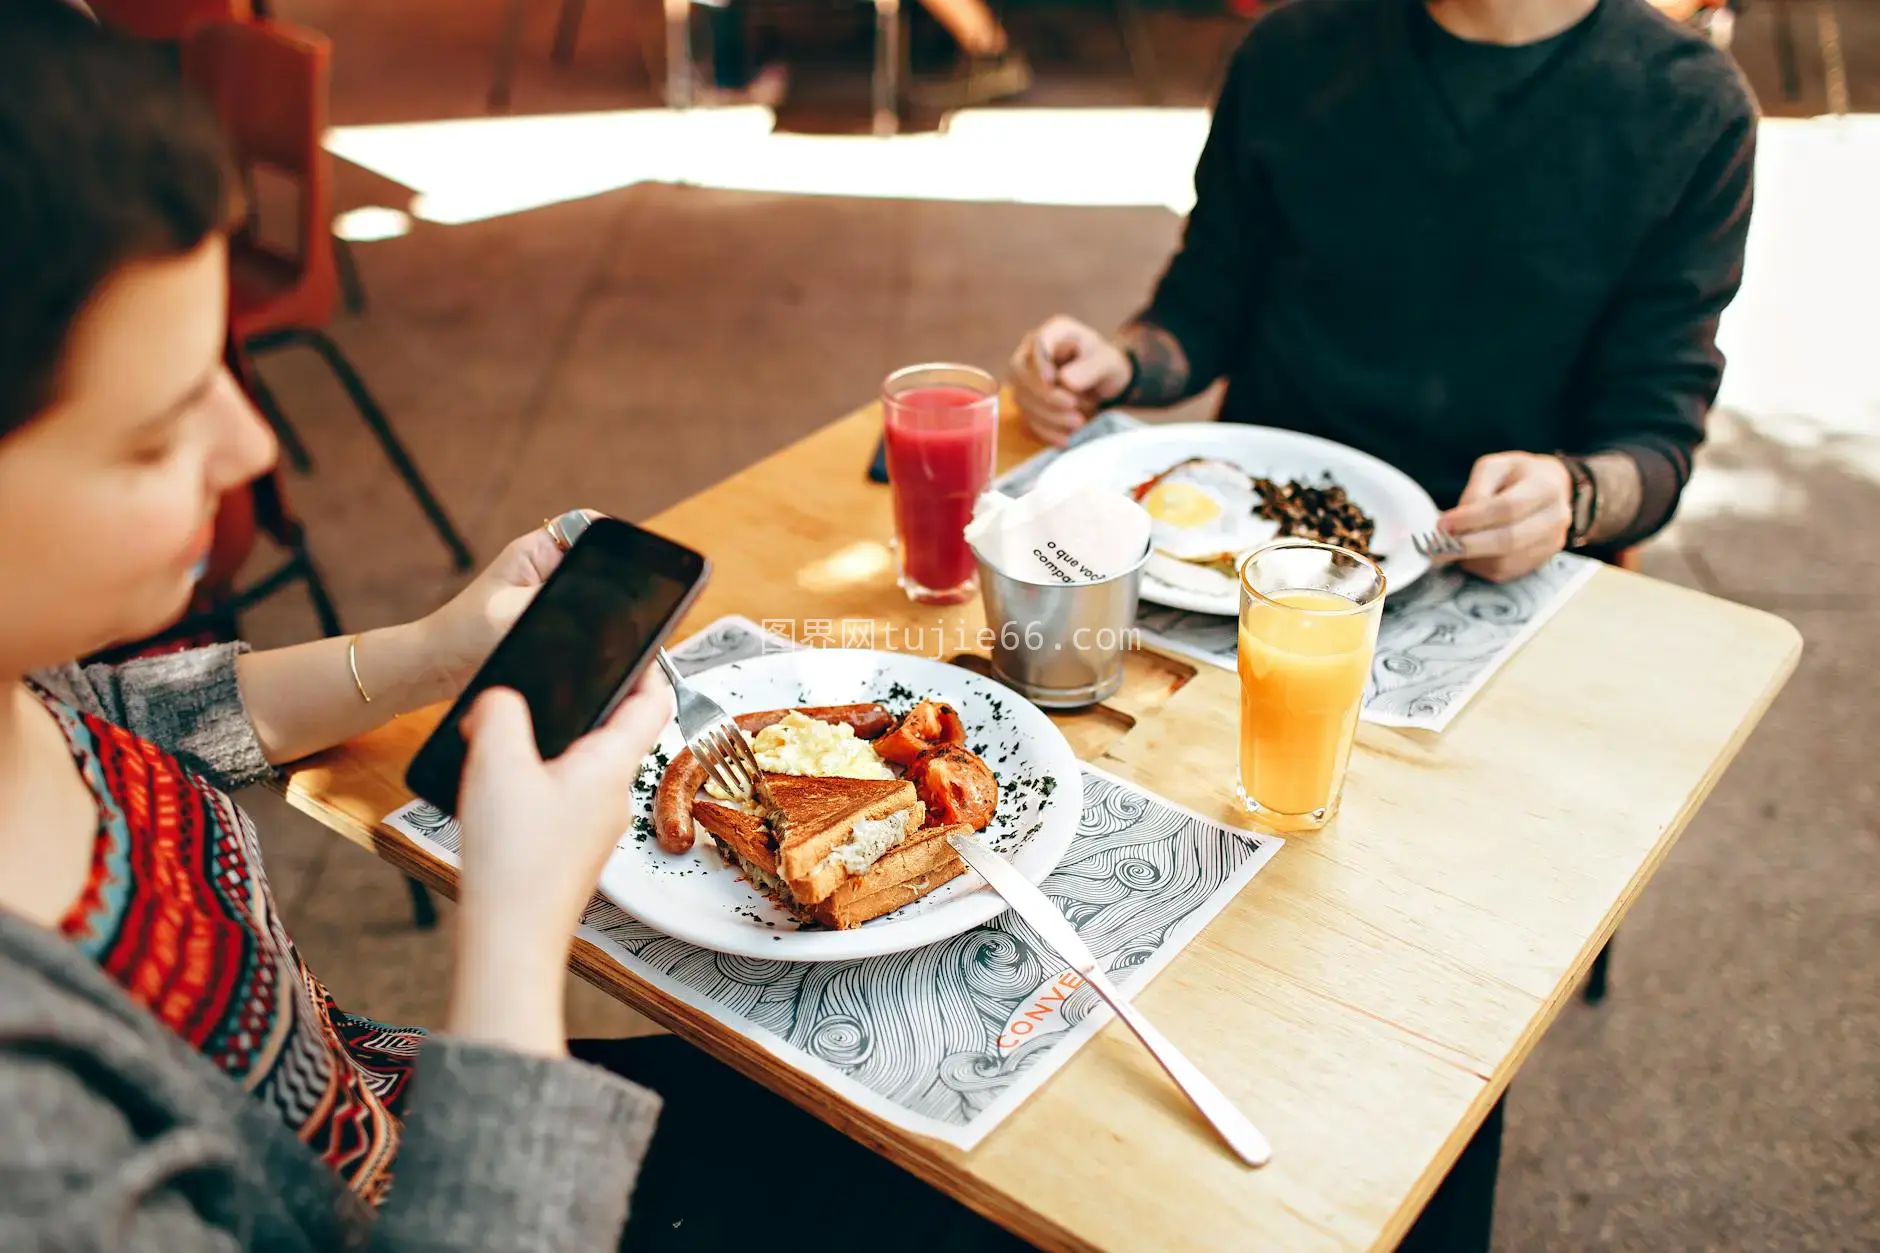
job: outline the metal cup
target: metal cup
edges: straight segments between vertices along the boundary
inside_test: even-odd
[[[994,676],[1042,708],[1075,708],[1092,704],[1113,695],[1122,685],[1124,656],[1134,639],[1141,573],[1150,549],[1129,569],[1101,582],[1075,584],[1037,582],[1002,573],[975,547],[986,619],[991,636],[991,663]]]

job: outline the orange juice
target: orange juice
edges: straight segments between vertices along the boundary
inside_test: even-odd
[[[1338,800],[1370,670],[1379,619],[1375,606],[1363,606],[1334,592],[1295,589],[1244,600],[1237,648],[1241,690],[1239,767],[1242,796],[1274,820],[1297,816],[1305,827],[1320,825]]]

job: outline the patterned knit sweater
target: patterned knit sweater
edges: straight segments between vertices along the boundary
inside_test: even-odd
[[[301,959],[274,908],[251,821],[210,779],[232,786],[252,782],[270,772],[235,688],[234,647],[223,646],[116,667],[72,668],[34,678],[96,800],[100,817],[88,886],[61,923],[61,932],[159,1020],[265,1104],[366,1202],[376,1205],[385,1197],[400,1136],[400,1113],[424,1032],[387,1026],[343,1012]],[[141,736],[119,722],[141,725]]]
[[[660,1103],[654,1094],[583,1062],[537,1058],[449,1037],[389,1031],[338,1012],[283,934],[259,864],[252,826],[222,791],[270,774],[235,683],[236,648],[223,646],[110,667],[65,668],[32,677],[60,720],[101,805],[92,883],[60,935],[0,911],[0,1247],[162,1253],[212,1249],[261,1253],[565,1253],[614,1247]]]

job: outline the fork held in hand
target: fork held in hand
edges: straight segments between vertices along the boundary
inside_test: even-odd
[[[1443,559],[1461,557],[1465,550],[1462,540],[1438,528],[1426,533],[1417,534],[1412,537],[1413,546],[1419,554],[1433,561]]]
[[[717,703],[690,687],[679,674],[663,647],[655,656],[674,693],[678,725],[687,746],[705,769],[708,776],[724,794],[734,799],[756,800],[761,782],[761,770],[743,732]]]

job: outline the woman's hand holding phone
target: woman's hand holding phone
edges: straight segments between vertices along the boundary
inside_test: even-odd
[[[671,690],[646,662],[703,589],[710,564],[701,554],[632,525],[594,515],[565,556],[544,530],[513,543],[485,574],[435,616],[441,660],[476,673],[406,771],[412,791],[457,816],[463,829],[455,978],[446,1030],[455,1036],[550,1057],[565,1053],[565,972],[571,937],[609,855],[631,820],[632,785],[643,760],[674,714]]]
[[[509,543],[488,567],[445,604],[419,623],[427,639],[427,654],[435,666],[443,696],[455,695],[483,662],[562,561],[564,553],[544,527],[538,526]],[[584,510],[591,518],[602,515]]]
[[[325,749],[382,724],[388,718],[456,696],[564,560],[564,555],[544,528],[538,527],[508,544],[493,562],[446,604],[420,619],[362,633],[350,641],[339,638],[246,654],[236,662],[242,691],[251,720],[268,760],[282,764]]]
[[[462,725],[469,745],[457,806],[464,842],[456,937],[456,972],[447,1031],[455,1036],[549,1057],[565,1053],[564,985],[571,935],[616,842],[631,820],[632,783],[642,762],[673,715],[673,697],[663,678],[649,670],[603,724],[547,763],[538,754],[528,706],[514,690],[493,689],[481,695]]]

